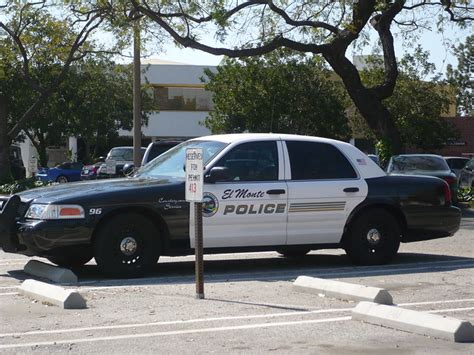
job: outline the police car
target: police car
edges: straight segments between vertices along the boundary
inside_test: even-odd
[[[406,176],[388,176],[367,156],[352,145],[335,140],[304,136],[276,134],[233,134],[202,137],[178,145],[143,167],[131,178],[76,183],[29,190],[4,199],[0,220],[0,244],[4,251],[44,257],[59,265],[72,267],[82,265],[94,257],[99,267],[105,274],[119,276],[139,276],[151,268],[161,255],[185,255],[194,253],[193,223],[194,209],[185,199],[185,152],[187,148],[202,148],[205,165],[203,223],[205,253],[275,250],[286,256],[301,256],[312,250],[324,248],[344,248],[354,264],[380,264],[388,262],[396,255],[400,243],[451,236],[458,230],[460,223],[460,210],[452,206],[449,188],[445,181],[434,177]]]

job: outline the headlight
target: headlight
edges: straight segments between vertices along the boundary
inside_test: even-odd
[[[81,206],[77,205],[56,205],[36,204],[32,204],[29,208],[25,215],[25,218],[32,219],[42,219],[46,220],[65,219],[80,219],[85,218],[84,210]]]

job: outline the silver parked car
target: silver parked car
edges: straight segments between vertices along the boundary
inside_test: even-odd
[[[461,171],[460,175],[459,184],[460,187],[465,188],[470,187],[474,187],[474,158],[469,160]]]

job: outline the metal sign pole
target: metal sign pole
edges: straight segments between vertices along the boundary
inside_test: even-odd
[[[203,202],[203,152],[202,148],[188,148],[186,151],[186,161],[185,170],[186,174],[185,193],[186,201],[194,202],[194,223],[195,241],[194,245],[195,251],[195,267],[196,289],[196,299],[204,299],[204,287],[203,264],[203,215],[202,211],[203,205],[202,200]],[[190,225],[190,232],[192,228]]]
[[[203,239],[202,206],[202,202],[195,202],[194,206],[195,208],[195,267],[196,289],[196,299],[204,299],[204,285],[203,262]]]

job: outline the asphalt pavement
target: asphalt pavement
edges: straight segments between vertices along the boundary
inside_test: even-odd
[[[13,254],[0,253],[0,353],[7,353],[136,353],[279,353],[376,354],[423,353],[437,354],[456,353],[474,353],[474,343],[455,343],[351,320],[351,310],[358,303],[338,300],[323,296],[298,292],[291,283],[300,275],[319,277],[388,289],[400,307],[468,320],[474,324],[474,211],[464,209],[461,229],[454,237],[402,245],[398,257],[393,263],[382,266],[358,267],[351,265],[343,250],[319,250],[298,259],[284,258],[273,252],[260,253],[205,255],[205,300],[195,299],[194,257],[162,258],[151,274],[139,279],[105,279],[99,274],[93,260],[77,273],[80,282],[64,287],[77,289],[86,297],[88,308],[83,310],[65,310],[18,295],[18,287],[22,281],[32,277],[21,271],[29,258]]]

